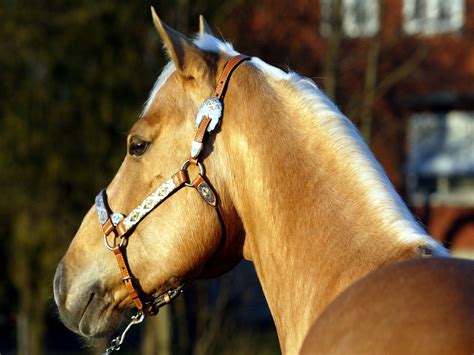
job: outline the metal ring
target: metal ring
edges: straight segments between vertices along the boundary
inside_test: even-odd
[[[187,171],[190,164],[191,164],[191,160],[189,159],[182,164],[180,170],[183,170]],[[202,176],[204,176],[204,167],[202,163],[198,161],[197,162],[196,164],[199,169],[199,174]],[[191,187],[195,186],[192,183],[186,182],[185,185]]]
[[[117,243],[115,243],[115,240],[119,237],[115,236],[114,237],[114,246],[111,246],[108,241],[107,237],[108,236],[104,234],[104,243],[106,247],[108,250],[113,251],[117,248],[119,248],[123,246],[126,238],[124,237],[120,237],[120,242],[117,246]]]
[[[189,165],[191,164],[191,160],[189,159],[185,161],[184,162],[181,166],[180,170],[188,170]],[[196,165],[198,166],[200,174],[203,175],[204,175],[204,168],[202,163],[198,161],[197,161]]]
[[[190,163],[190,159],[187,160],[182,163],[180,170],[187,170],[188,166],[189,168]]]
[[[107,235],[104,234],[104,243],[107,249],[111,251],[114,251],[117,247],[115,243],[113,247],[111,246],[110,245],[107,238]],[[115,242],[115,238],[114,236],[114,240]]]

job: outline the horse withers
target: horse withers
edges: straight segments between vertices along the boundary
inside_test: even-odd
[[[155,25],[171,59],[156,82],[142,114],[130,131],[127,141],[128,153],[115,177],[87,214],[56,272],[54,286],[55,299],[62,320],[70,329],[86,337],[100,337],[110,334],[118,325],[125,311],[134,306],[141,316],[153,314],[185,285],[198,278],[221,275],[244,258],[253,262],[275,322],[282,351],[286,354],[339,353],[470,353],[474,351],[473,262],[454,259],[418,225],[353,125],[311,80],[278,69],[255,57],[241,56],[230,44],[215,38],[203,19],[199,35],[193,40],[167,26],[154,14]]]

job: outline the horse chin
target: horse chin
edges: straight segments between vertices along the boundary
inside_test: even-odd
[[[107,304],[96,292],[91,292],[86,300],[86,297],[82,302],[78,302],[78,306],[70,310],[60,306],[58,307],[60,317],[64,324],[72,331],[86,338],[102,338],[111,335],[121,322],[124,311],[118,309],[112,304]]]
[[[96,294],[91,294],[90,299],[83,312],[78,324],[78,334],[87,338],[102,338],[111,335],[119,325],[122,319],[123,313],[112,305],[108,305],[101,300]]]

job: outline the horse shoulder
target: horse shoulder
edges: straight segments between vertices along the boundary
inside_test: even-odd
[[[308,333],[301,349],[300,354],[422,354],[474,354],[474,261],[448,258],[428,258],[412,260],[384,267],[360,280],[341,293],[325,310],[317,320]]]

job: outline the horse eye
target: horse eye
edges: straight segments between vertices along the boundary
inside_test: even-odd
[[[148,148],[149,142],[145,141],[142,139],[138,137],[133,137],[131,140],[129,148],[129,154],[135,156],[142,156]]]

